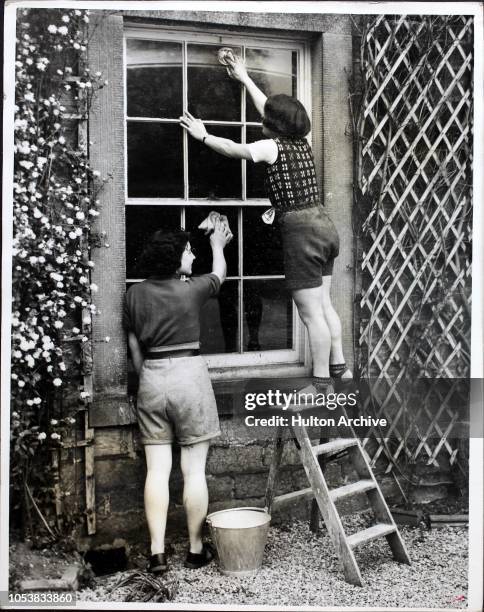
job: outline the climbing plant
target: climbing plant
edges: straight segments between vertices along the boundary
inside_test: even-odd
[[[77,348],[90,341],[90,322],[97,312],[91,296],[98,288],[89,280],[94,264],[90,257],[90,247],[100,239],[93,231],[93,224],[98,214],[98,193],[104,183],[99,173],[90,166],[85,143],[79,137],[79,123],[85,119],[91,102],[97,91],[106,84],[100,73],[92,74],[85,62],[88,40],[89,11],[74,9],[23,9],[18,11],[15,72],[13,219],[12,264],[11,395],[11,414],[10,479],[12,508],[21,508],[25,531],[32,536],[38,524],[53,537],[55,530],[44,514],[53,500],[53,475],[49,465],[52,451],[62,446],[65,433],[75,425],[75,399],[82,404],[88,397],[82,383],[82,352]],[[63,408],[67,395],[74,412],[66,413]]]

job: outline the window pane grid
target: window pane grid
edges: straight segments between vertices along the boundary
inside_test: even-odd
[[[294,349],[298,336],[295,312],[282,291],[282,284],[272,284],[271,282],[281,283],[284,278],[278,267],[270,274],[274,254],[273,233],[266,229],[257,229],[254,234],[250,228],[258,215],[256,211],[245,219],[245,213],[257,206],[261,214],[268,205],[267,198],[258,197],[260,191],[248,186],[248,165],[245,159],[240,161],[240,196],[219,197],[219,193],[230,194],[234,189],[225,189],[224,184],[235,188],[233,167],[224,178],[223,164],[213,166],[211,175],[203,171],[203,165],[209,162],[209,157],[202,163],[197,161],[200,154],[186,131],[179,127],[181,134],[179,166],[183,174],[183,197],[166,197],[156,195],[155,188],[147,198],[129,194],[125,206],[179,206],[180,227],[186,227],[187,223],[195,228],[202,215],[194,214],[194,208],[219,209],[222,214],[225,207],[232,207],[232,214],[226,208],[231,227],[237,211],[237,263],[234,251],[228,261],[232,259],[232,270],[236,262],[237,274],[228,275],[226,280],[237,284],[224,294],[225,305],[220,304],[220,315],[225,341],[225,354],[237,356],[250,351],[282,351]],[[249,116],[248,101],[245,88],[240,87],[240,121],[233,118],[235,107],[227,110],[234,101],[234,90],[222,83],[221,91],[226,91],[230,94],[220,100],[226,102],[228,107],[219,106],[223,120],[216,119],[217,105],[210,107],[210,91],[216,86],[211,82],[207,90],[200,88],[200,83],[209,82],[216,65],[213,56],[213,50],[222,46],[232,46],[242,58],[247,59],[246,49],[250,49],[254,64],[250,71],[257,72],[262,80],[277,88],[279,80],[286,89],[290,82],[299,89],[300,81],[296,76],[300,68],[301,53],[289,45],[273,47],[256,44],[235,44],[226,39],[212,39],[206,43],[187,37],[177,39],[181,52],[181,64],[178,68],[182,83],[174,86],[182,95],[182,108],[184,113],[189,107],[193,115],[200,116],[207,127],[219,128],[210,132],[243,143],[261,138],[256,130],[261,128],[262,123]],[[147,124],[171,125],[173,131],[179,124],[178,117],[165,116],[140,116],[126,112],[126,125]],[[248,260],[246,277],[244,267],[244,249],[252,249],[252,257]],[[256,328],[255,336],[261,335],[262,348],[254,348],[254,320]],[[149,110],[162,110],[154,97],[148,105]],[[270,64],[270,70],[265,68],[266,56],[271,60],[277,56],[278,64]],[[144,113],[142,98],[138,95],[136,99],[140,115]],[[199,262],[200,270],[205,268],[207,256],[205,252]],[[227,311],[227,295],[234,306],[236,301],[238,309],[237,314],[231,305]],[[208,353],[213,354],[213,348],[218,344],[208,340]],[[195,110],[204,107],[206,114],[213,114],[209,119]],[[162,61],[158,65],[150,64],[161,70],[170,66]],[[289,54],[292,59],[292,65],[287,71],[287,60],[283,59]],[[140,282],[144,278],[128,278],[127,283]],[[206,197],[207,184],[214,185],[213,196],[211,188]],[[163,45],[165,41],[163,35],[155,39]],[[136,137],[143,142],[143,132],[137,132]],[[220,83],[219,76],[214,74],[214,83]],[[164,142],[165,132],[160,132],[160,141]],[[251,102],[250,114],[254,115],[255,108]],[[230,347],[227,343],[227,333],[231,334]],[[164,109],[177,107],[175,103],[170,106],[164,105]],[[261,264],[253,266],[259,256]],[[271,237],[269,242],[264,241],[264,236]],[[136,48],[144,52],[140,43]],[[135,40],[136,36],[130,35],[129,40]],[[239,128],[238,134],[233,132],[234,128]],[[140,42],[147,39],[140,35]],[[168,91],[174,85],[168,83]],[[279,49],[283,55],[276,56]],[[251,173],[253,186],[255,178]],[[249,233],[244,237],[245,228]],[[213,317],[209,321],[211,329]],[[249,135],[248,128],[254,132]],[[140,72],[141,76],[149,74]],[[139,82],[139,77],[133,83]]]

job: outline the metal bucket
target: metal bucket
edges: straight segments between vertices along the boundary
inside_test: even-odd
[[[223,574],[231,576],[250,576],[256,574],[261,567],[271,518],[269,514],[262,508],[250,507],[241,507],[214,512],[206,517],[210,528],[212,539],[216,546],[219,558],[219,568]]]

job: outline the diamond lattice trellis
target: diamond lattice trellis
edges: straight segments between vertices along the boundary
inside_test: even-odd
[[[370,392],[363,407],[368,413],[387,417],[391,425],[387,430],[372,429],[364,442],[374,464],[381,461],[388,472],[405,462],[415,463],[425,457],[427,463],[435,465],[442,460],[453,465],[458,458],[457,425],[460,418],[459,409],[467,403],[468,387],[461,379],[469,375],[470,337],[472,130],[472,52],[473,18],[464,16],[378,16],[366,28],[362,41],[361,53],[363,88],[357,131],[356,208],[360,223],[359,251],[361,298],[360,302],[359,365],[363,377],[368,379]],[[413,394],[409,383],[420,377],[424,379]]]

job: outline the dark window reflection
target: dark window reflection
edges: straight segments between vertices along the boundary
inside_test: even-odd
[[[127,134],[128,148],[128,197],[183,197],[183,160],[182,131],[180,125],[128,122]]]
[[[241,86],[239,82],[231,79],[228,75],[224,66],[219,63],[217,55],[220,45],[189,45],[188,46],[188,109],[195,117],[207,120],[230,121],[241,121]],[[240,55],[240,49],[234,48],[235,52]]]
[[[165,118],[178,118],[182,113],[182,47],[180,43],[128,39],[127,44],[127,110],[128,116],[135,116]]]
[[[284,280],[258,280],[244,281],[243,300],[244,307],[243,346],[243,351],[260,351],[290,349],[293,345],[292,328],[292,302],[289,292],[284,288]]]
[[[241,168],[241,160],[229,158],[214,152],[209,147],[190,137],[188,144],[189,197],[214,199],[221,198],[241,198],[242,189]],[[208,131],[213,135],[229,139],[241,143],[241,127],[231,127],[209,126]]]
[[[168,230],[173,230],[180,229],[181,208],[177,206],[144,206],[132,205],[126,207],[126,274],[127,278],[145,278],[149,276],[149,272],[139,267],[138,262],[140,256],[150,236],[156,231],[161,229]]]
[[[201,314],[201,354],[207,354],[240,352],[240,345],[238,325],[239,316],[238,281],[226,281],[222,286],[218,296],[209,300],[202,309]]]
[[[264,212],[265,207],[258,207],[245,207],[243,210],[243,227],[244,243],[243,264],[244,276],[265,275],[276,275],[283,274],[283,255],[281,237],[279,226],[276,219],[273,224],[265,224],[260,215]]]
[[[263,198],[267,197],[264,185],[264,180],[266,172],[266,168],[267,164],[263,163],[254,163],[251,161],[247,161],[247,170],[246,174],[247,178],[247,198]],[[267,138],[262,133],[262,128],[254,127],[247,127],[246,136],[246,142],[249,143]]]
[[[196,251],[196,258],[193,264],[193,272],[196,274],[202,274],[211,271],[212,259],[212,252],[208,235],[205,235],[205,230],[199,230],[198,226],[207,216],[211,210],[215,210],[221,214],[226,215],[229,223],[230,228],[234,236],[230,243],[225,248],[225,256],[227,263],[227,271],[229,276],[236,276],[238,273],[238,240],[237,207],[217,207],[215,202],[213,209],[205,206],[195,206],[186,208],[186,229],[191,232],[191,243]]]
[[[246,49],[246,64],[249,74],[259,88],[263,91],[266,96],[277,94],[285,94],[291,96],[297,96],[297,52],[295,51],[280,49]],[[247,95],[247,101],[246,120],[260,122],[261,118],[251,100],[249,95]]]

